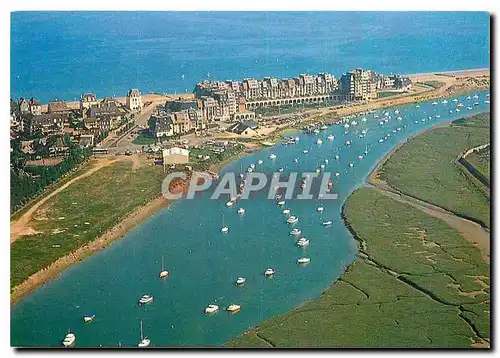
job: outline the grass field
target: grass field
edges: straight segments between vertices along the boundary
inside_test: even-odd
[[[485,149],[471,154],[466,158],[468,162],[474,166],[477,170],[487,178],[490,179],[490,147]]]
[[[103,168],[90,176],[75,183],[49,200],[35,213],[34,218],[31,222],[32,228],[39,232],[37,235],[20,237],[11,244],[11,288],[24,281],[30,275],[51,264],[57,259],[94,240],[117,223],[137,207],[144,204],[160,194],[163,175],[161,166],[156,166],[145,164],[132,171],[132,161],[120,161],[108,167]]]
[[[458,155],[473,147],[490,142],[490,115],[488,113],[457,121],[450,127],[434,129],[411,139],[394,153],[382,167],[380,171],[380,178],[396,189],[406,194],[437,205],[464,217],[470,218],[490,228],[490,197],[479,187],[479,183],[469,178],[456,160]]]
[[[479,341],[488,346],[490,333],[489,326],[489,265],[481,260],[479,251],[444,223],[410,206],[396,202],[372,189],[362,188],[354,192],[349,198],[345,207],[345,215],[360,244],[359,256],[342,277],[318,298],[293,311],[266,321],[256,328],[226,343],[226,347],[321,347],[450,348],[466,348]]]

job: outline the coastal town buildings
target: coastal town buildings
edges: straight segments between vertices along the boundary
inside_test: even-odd
[[[91,107],[99,104],[99,102],[95,94],[91,93],[85,93],[81,96],[80,101],[80,110],[82,114]]]
[[[54,102],[49,102],[48,107],[48,112],[49,114],[60,113],[68,113],[70,112],[70,108],[67,105],[65,101],[52,101]]]
[[[34,115],[41,115],[42,113],[42,108],[41,103],[37,100],[33,98],[31,98],[29,102],[29,112]]]
[[[130,110],[135,112],[136,111],[140,111],[142,108],[142,99],[140,91],[137,89],[132,89],[127,93],[126,98],[126,107]]]

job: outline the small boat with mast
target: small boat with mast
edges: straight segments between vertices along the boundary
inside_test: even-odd
[[[149,339],[143,335],[143,330],[142,319],[140,322],[140,342],[138,343],[138,347],[141,348],[149,347],[151,343],[150,339]]]
[[[160,279],[167,278],[169,274],[170,273],[166,270],[165,269],[165,258],[166,257],[162,256],[162,269],[160,273],[159,272],[159,277]]]
[[[224,214],[222,217],[222,225],[221,232],[223,233],[227,233],[229,229],[225,224],[224,221],[225,221],[224,218]]]

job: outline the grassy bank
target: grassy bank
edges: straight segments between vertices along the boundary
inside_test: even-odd
[[[464,217],[469,218],[481,223],[486,227],[490,228],[490,198],[479,186],[480,184],[469,178],[456,160],[457,156],[473,147],[490,142],[490,115],[487,113],[454,122],[452,126],[444,128],[437,128],[411,139],[394,153],[382,167],[380,171],[380,178],[386,181],[392,187],[406,194],[437,205]]]
[[[163,176],[161,166],[143,165],[134,169],[132,161],[120,161],[108,167],[103,168],[91,175],[75,183],[53,197],[38,209],[30,223],[31,227],[38,233],[34,235],[21,237],[11,244],[11,287],[18,285],[32,274],[48,266],[59,258],[94,240],[119,222],[128,214],[138,207],[147,203],[160,193],[161,183]]]
[[[479,251],[474,248],[457,233],[442,222],[408,205],[396,202],[371,189],[363,188],[353,193],[347,201],[344,212],[349,226],[360,243],[360,251],[357,259],[340,279],[326,290],[318,299],[306,303],[298,309],[271,319],[227,343],[227,347],[384,347],[388,348],[421,347],[466,348],[472,344],[489,340],[489,265],[481,260]]]

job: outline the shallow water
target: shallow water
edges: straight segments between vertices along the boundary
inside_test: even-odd
[[[449,97],[447,106],[440,102],[435,107],[429,102],[398,107],[402,120],[398,121],[393,108],[387,109],[391,116],[389,123],[380,126],[384,111],[375,111],[381,119],[374,119],[374,114],[356,117],[357,124],[345,132],[343,125],[334,125],[317,135],[298,132],[299,144],[267,148],[231,163],[222,170],[238,172],[261,159],[265,162],[258,170],[270,174],[282,166],[286,173],[296,169],[300,172],[312,172],[326,159],[330,160],[325,170],[333,173],[340,172],[342,176],[334,179],[334,192],[339,195],[338,200],[323,201],[324,215],[317,213],[318,200],[289,200],[286,205],[300,219],[296,225],[311,242],[307,249],[298,248],[289,234],[291,226],[286,224],[280,208],[263,193],[239,202],[232,208],[225,208],[226,199],[210,200],[208,192],[195,200],[182,200],[156,214],[145,223],[108,248],[64,272],[55,280],[45,285],[11,308],[11,344],[15,346],[58,346],[69,328],[77,335],[76,346],[135,346],[139,340],[139,321],[143,320],[144,330],[154,346],[217,346],[264,320],[297,307],[306,300],[315,298],[340,276],[344,267],[353,261],[357,246],[342,222],[339,211],[350,193],[361,185],[380,159],[404,139],[436,124],[488,110],[490,105],[484,104],[485,92],[481,92],[478,106],[474,110],[449,113],[455,106]],[[204,307],[216,299],[221,309],[217,314],[208,317],[203,314]],[[136,302],[145,292],[154,295],[154,304],[139,308]],[[169,279],[158,280],[162,255],[166,255],[166,267],[170,272]],[[232,315],[222,310],[231,303],[242,304],[242,312]],[[262,273],[269,265],[277,270],[274,279],[266,279]],[[302,256],[311,257],[311,264],[299,268],[295,261]],[[235,287],[234,282],[238,276],[247,277],[247,283],[242,287]],[[90,324],[83,324],[83,315],[96,314],[96,320]],[[223,214],[225,223],[230,229],[226,235],[220,233]],[[236,213],[240,205],[247,210],[242,218]],[[333,221],[333,225],[326,228],[321,225],[323,219]],[[362,160],[356,159],[367,147],[369,152]],[[378,140],[388,133],[392,136],[380,144]],[[268,160],[270,152],[278,155],[275,161]],[[365,138],[358,137],[363,128],[368,130]],[[458,97],[466,106],[474,101]],[[332,143],[326,139],[329,134],[336,136]],[[315,144],[318,137],[323,139],[323,145]],[[310,149],[308,155],[301,152],[306,148]],[[337,153],[341,157],[338,162],[334,158]],[[420,121],[432,115],[432,120]],[[345,140],[353,143],[346,147]],[[294,165],[293,158],[300,158]]]

